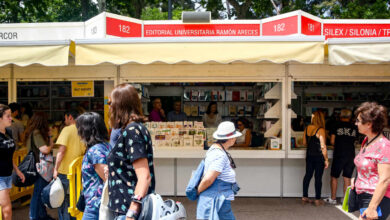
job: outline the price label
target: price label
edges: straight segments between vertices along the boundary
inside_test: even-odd
[[[297,34],[298,32],[298,17],[297,15],[289,17],[272,21],[264,22],[262,26],[263,28],[262,32],[264,37],[265,36],[279,36]]]

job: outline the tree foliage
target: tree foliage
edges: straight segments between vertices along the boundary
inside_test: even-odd
[[[383,19],[390,18],[390,1],[381,0],[258,0],[254,1],[248,0],[172,0],[173,18],[178,19],[182,10],[196,10],[195,6],[200,6],[200,8],[211,11],[213,19],[260,19],[276,15],[278,12],[284,13],[300,9],[314,15],[324,18],[338,18]],[[153,0],[0,0],[0,23],[38,22],[73,21],[84,21],[96,15],[103,10],[113,13],[136,18],[141,18],[145,20],[167,19],[168,4],[168,0],[161,1]],[[272,1],[275,3],[276,8],[273,6]]]
[[[259,0],[255,1],[245,0],[197,0],[198,3],[208,10],[212,12],[213,19],[219,19],[229,17],[240,19],[259,19],[276,15],[278,10],[281,14],[282,13],[298,10],[302,10],[309,13],[323,18],[354,19],[383,19],[390,18],[390,1],[378,0],[272,0],[275,3],[276,9],[273,5],[271,0]],[[226,3],[227,2],[231,8],[230,11]]]

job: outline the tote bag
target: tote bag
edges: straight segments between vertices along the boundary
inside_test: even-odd
[[[101,202],[99,210],[99,220],[114,220],[113,212],[108,208],[109,199],[108,186],[108,181],[106,181],[104,185],[102,193]]]

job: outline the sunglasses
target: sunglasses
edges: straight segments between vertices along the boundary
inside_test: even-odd
[[[364,124],[363,123],[363,122],[357,118],[356,118],[355,122],[358,123]]]
[[[233,159],[230,154],[231,153],[229,153],[226,151],[225,151],[227,155],[230,162],[230,166],[234,169],[236,168],[236,165]]]

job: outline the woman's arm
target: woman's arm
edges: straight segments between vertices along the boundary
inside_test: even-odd
[[[151,183],[151,177],[147,159],[146,158],[142,158],[133,162],[133,166],[138,180],[136,185],[135,188],[134,195],[137,195],[142,197],[143,198],[145,197],[148,191],[149,187]],[[130,209],[138,213],[140,212],[140,204],[139,204],[135,202],[131,202]]]
[[[95,171],[103,181],[104,182],[105,182],[107,178],[106,179],[105,170],[108,167],[107,164],[102,164],[98,163],[100,164],[95,164],[94,167]]]
[[[249,147],[251,142],[252,135],[250,130],[248,128],[245,135],[245,143],[239,144],[235,144],[234,147]]]
[[[378,164],[378,168],[379,180],[376,187],[373,195],[368,207],[364,212],[362,215],[363,219],[365,217],[368,219],[377,219],[378,217],[377,208],[380,203],[382,200],[387,190],[390,183],[390,164]]]
[[[303,143],[303,145],[307,147],[306,137],[307,127],[304,129],[303,139],[302,137]]]
[[[325,129],[321,128],[320,128],[317,135],[318,135],[318,136],[320,140],[321,150],[325,160],[325,168],[328,168],[329,164],[327,150],[326,142]]]
[[[220,172],[218,172],[214,170],[209,170],[206,174],[202,179],[198,187],[198,194],[199,194],[204,191],[210,186],[211,186],[217,177],[219,176]]]
[[[20,171],[18,167],[13,160],[13,169],[14,169],[16,173],[19,177],[21,180],[23,184],[25,180],[25,178],[24,174]]]

